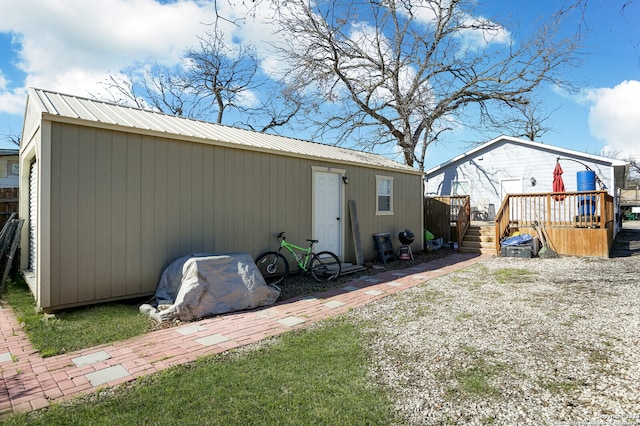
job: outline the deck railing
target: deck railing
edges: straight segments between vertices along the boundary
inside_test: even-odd
[[[458,210],[456,222],[456,240],[459,246],[461,246],[464,236],[470,224],[470,215],[471,211],[470,204],[470,197],[465,195],[465,198],[461,200],[462,202]]]
[[[501,240],[515,231],[527,232],[537,235],[537,228],[542,228],[548,235],[550,240],[549,245],[560,254],[607,256],[612,244],[614,213],[613,197],[605,191],[587,191],[583,192],[516,194],[507,195],[496,215],[496,250],[499,254]]]

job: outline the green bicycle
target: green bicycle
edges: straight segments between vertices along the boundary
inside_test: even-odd
[[[277,251],[271,251],[265,252],[258,256],[255,262],[258,268],[268,285],[277,286],[283,282],[287,277],[289,273],[289,263],[285,256],[281,253],[282,249],[289,251],[299,267],[301,271],[310,272],[313,277],[318,281],[329,281],[338,277],[341,271],[341,264],[339,259],[334,253],[327,251],[323,251],[316,254],[313,250],[313,246],[318,240],[309,239],[305,240],[310,243],[308,248],[301,247],[286,241],[284,232],[280,232],[276,237],[280,240],[280,245]]]

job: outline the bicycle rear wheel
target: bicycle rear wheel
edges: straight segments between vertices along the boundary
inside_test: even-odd
[[[341,271],[341,264],[339,259],[333,252],[324,251],[314,255],[309,268],[313,277],[318,281],[329,281],[338,277]]]
[[[289,265],[287,259],[280,253],[273,251],[268,251],[257,257],[255,262],[266,283],[271,286],[277,286],[285,280],[289,271]]]

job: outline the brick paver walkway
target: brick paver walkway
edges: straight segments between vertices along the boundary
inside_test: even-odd
[[[287,300],[265,308],[227,314],[153,332],[127,340],[44,359],[34,350],[10,308],[0,306],[0,378],[0,414],[36,410],[79,395],[90,393],[101,387],[111,386],[157,372],[173,366],[193,361],[204,355],[219,353],[283,333],[294,328],[304,327],[324,319],[342,314],[351,308],[359,306],[471,265],[489,257],[464,254],[456,254],[406,269],[384,272],[376,275],[357,278],[342,286],[318,294]]]

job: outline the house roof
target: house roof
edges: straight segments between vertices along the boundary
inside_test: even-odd
[[[27,105],[35,106],[43,119],[60,122],[110,129],[119,130],[156,136],[249,150],[276,153],[283,155],[336,162],[346,164],[363,165],[374,168],[391,169],[421,175],[420,171],[382,156],[345,148],[253,131],[181,117],[169,115],[155,111],[147,110],[91,99],[39,89],[30,88]]]
[[[602,163],[614,167],[622,168],[623,177],[628,163],[624,161],[601,156],[594,155],[542,143],[503,135],[487,142],[429,170],[425,173],[427,177],[439,172],[442,169],[454,163],[461,162],[477,153],[490,150],[495,145],[505,142],[527,146],[537,150],[543,150],[549,152],[554,153],[559,157],[566,156],[577,157],[589,161]]]

